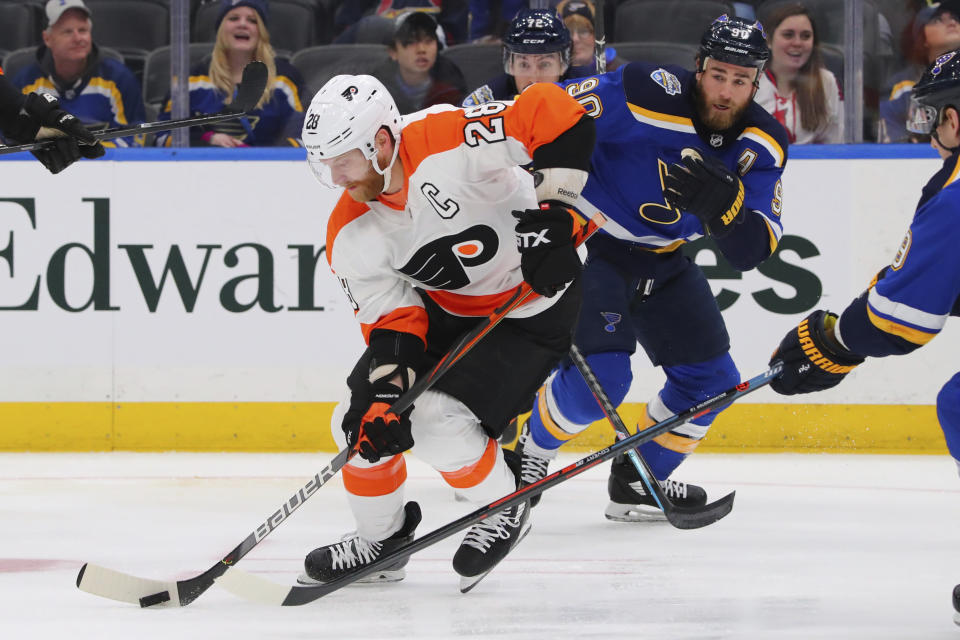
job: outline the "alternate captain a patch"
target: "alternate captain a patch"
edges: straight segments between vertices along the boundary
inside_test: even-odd
[[[668,95],[680,95],[682,88],[681,83],[676,76],[662,68],[659,68],[652,72],[650,77],[659,85],[663,88]]]

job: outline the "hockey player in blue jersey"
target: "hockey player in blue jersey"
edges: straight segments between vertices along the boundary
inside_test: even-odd
[[[615,406],[624,400],[632,381],[630,358],[639,342],[653,364],[664,369],[667,384],[647,403],[647,424],[660,421],[736,384],[740,375],[730,355],[727,329],[703,272],[679,249],[684,243],[709,235],[730,263],[742,272],[753,268],[772,255],[781,236],[781,177],[787,158],[787,138],[782,126],[753,101],[760,75],[770,55],[760,23],[721,16],[703,34],[695,73],[676,67],[634,62],[609,73],[564,83],[568,93],[579,99],[597,120],[597,139],[588,180],[576,205],[584,215],[603,211],[609,222],[588,244],[588,257],[582,279],[585,294],[575,341]],[[531,418],[525,423],[516,449],[522,453],[526,483],[543,477],[557,449],[604,415],[576,368],[569,361],[556,370],[536,395]],[[639,447],[641,452],[673,503],[691,507],[706,504],[703,488],[666,479],[702,439],[719,411],[712,411]],[[605,516],[620,522],[663,517],[628,459],[615,459],[608,485],[611,501]]]
[[[570,32],[555,11],[547,9],[526,9],[520,11],[511,23],[503,39],[503,53],[504,73],[490,80],[485,84],[471,92],[462,102],[465,107],[475,106],[494,100],[512,100],[529,85],[535,82],[557,82],[569,77],[570,61],[572,42]]]
[[[786,395],[814,392],[834,387],[853,369],[868,358],[907,354],[928,343],[942,330],[948,317],[960,315],[960,255],[955,248],[960,244],[960,228],[956,219],[960,206],[960,67],[960,49],[938,56],[913,88],[906,127],[912,133],[932,136],[931,143],[945,162],[923,189],[914,217],[903,241],[891,264],[881,270],[870,287],[838,315],[821,309],[813,312],[785,336],[771,360],[783,360],[784,373],[770,384],[776,392]],[[944,384],[937,396],[937,414],[950,453],[960,468],[960,372]],[[954,590],[955,621],[960,625],[960,584]]]

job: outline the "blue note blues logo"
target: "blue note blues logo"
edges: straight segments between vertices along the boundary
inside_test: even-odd
[[[607,332],[612,333],[616,331],[616,326],[622,319],[621,314],[610,312],[600,312],[606,324],[603,329]]]

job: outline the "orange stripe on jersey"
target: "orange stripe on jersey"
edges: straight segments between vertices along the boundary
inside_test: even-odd
[[[348,493],[355,496],[376,497],[390,494],[398,488],[405,482],[407,475],[404,457],[400,455],[395,455],[385,463],[370,468],[361,468],[348,464],[343,467],[342,471],[344,486]]]
[[[445,310],[459,316],[486,316],[505,303],[515,294],[516,289],[511,289],[497,294],[481,295],[469,295],[459,294],[448,291],[425,291],[430,298]],[[532,296],[522,304],[527,304],[537,297]]]
[[[416,335],[426,344],[426,337],[428,326],[428,318],[425,308],[418,306],[411,306],[407,307],[400,307],[382,317],[372,324],[360,324],[365,341],[369,344],[370,334],[374,329],[384,329]]]
[[[400,156],[405,170],[405,178],[412,174],[426,157],[454,149],[467,142],[466,126],[484,126],[492,132],[498,128],[490,124],[491,120],[502,119],[502,130],[506,136],[513,138],[523,144],[532,158],[533,152],[542,145],[550,142],[575,125],[586,112],[581,105],[558,86],[551,83],[536,83],[525,90],[513,104],[504,109],[482,116],[467,118],[466,114],[472,109],[444,111],[428,115],[405,126],[402,132]],[[482,106],[473,109],[481,112]],[[472,134],[470,140],[476,140]]]
[[[342,228],[365,213],[370,210],[367,204],[354,201],[345,191],[331,213],[327,224],[326,253],[328,264],[332,264],[332,258],[335,239]]]
[[[521,141],[526,147],[531,157],[537,148],[556,139],[560,135],[575,125],[586,113],[585,108],[557,85],[550,83],[535,83],[522,92],[512,107],[505,112],[505,123],[507,135]]]
[[[495,465],[500,449],[496,441],[492,439],[488,439],[486,448],[480,459],[474,464],[453,472],[439,472],[450,486],[460,489],[474,487],[481,483],[489,474]]]

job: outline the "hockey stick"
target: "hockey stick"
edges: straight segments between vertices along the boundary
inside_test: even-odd
[[[219,586],[244,599],[270,605],[295,606],[307,604],[353,583],[360,579],[449,537],[459,531],[505,508],[515,505],[543,492],[629,449],[637,446],[676,426],[706,413],[717,406],[731,402],[766,385],[782,373],[783,365],[779,361],[766,371],[678,414],[674,415],[552,473],[535,483],[523,486],[500,499],[459,518],[382,556],[368,565],[327,583],[305,586],[286,586],[230,566],[216,581]]]
[[[177,120],[159,121],[93,132],[94,137],[98,140],[111,140],[116,138],[195,126],[207,125],[242,117],[257,104],[266,86],[268,72],[266,67],[262,62],[254,61],[247,64],[243,71],[243,75],[234,100],[219,113]],[[7,146],[0,146],[0,155],[43,149],[54,144],[48,139],[42,139],[31,143]],[[53,137],[65,135],[56,130],[45,128],[44,131],[51,133]]]
[[[602,74],[606,72],[606,58],[605,35],[604,12],[604,4],[603,0],[596,0],[594,4],[594,26],[595,48],[596,74]]]
[[[704,527],[715,522],[729,514],[733,507],[735,491],[712,503],[699,507],[684,507],[673,504],[666,495],[649,466],[636,448],[631,448],[627,454],[640,476],[646,490],[654,499],[670,523],[675,527],[681,529],[694,529]],[[572,345],[570,352],[570,356],[616,433],[619,441],[629,437],[630,433],[617,412],[589,364],[576,346]]]
[[[188,605],[210,587],[215,579],[249,552],[332,477],[337,474],[356,453],[357,449],[347,448],[339,452],[329,464],[252,532],[234,549],[209,569],[198,576],[174,582],[141,578],[89,563],[83,564],[76,581],[77,587],[89,593],[111,599],[138,605],[145,608],[158,606],[173,607]],[[510,298],[461,338],[433,368],[430,372],[416,381],[407,392],[387,410],[399,414],[408,409],[422,393],[430,388],[481,339],[512,311],[537,294],[524,282],[517,286]],[[579,246],[606,221],[601,214],[597,214],[580,228],[574,243]]]

